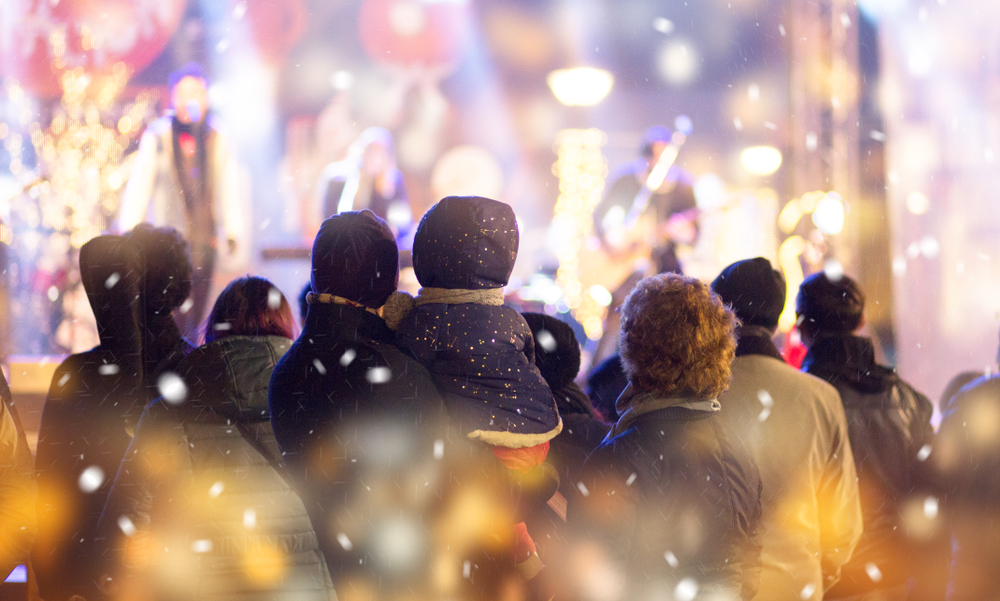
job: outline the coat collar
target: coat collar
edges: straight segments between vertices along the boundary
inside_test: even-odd
[[[784,361],[782,357],[771,338],[771,331],[765,328],[758,326],[744,326],[739,328],[738,333],[738,340],[735,355],[737,357],[749,355],[763,355]]]
[[[823,336],[813,343],[802,363],[802,370],[835,384],[842,379],[852,387],[863,392],[878,393],[888,389],[897,379],[892,369],[876,364],[874,346],[871,339],[850,335]]]
[[[352,339],[361,338],[373,340],[380,343],[391,344],[395,335],[387,326],[384,319],[367,311],[363,308],[340,304],[326,303],[309,305],[307,316],[301,337],[329,335],[339,338],[348,338]]]

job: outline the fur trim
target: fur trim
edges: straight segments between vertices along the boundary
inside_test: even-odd
[[[476,430],[467,434],[468,439],[480,440],[487,444],[514,449],[536,446],[544,443],[552,439],[562,431],[563,423],[560,416],[558,425],[551,431],[542,433],[526,434],[500,431]]]
[[[415,307],[427,304],[476,304],[494,306],[502,306],[504,302],[503,288],[498,288],[477,290],[432,288],[424,287],[419,290],[418,295],[414,297],[404,292],[395,292],[388,299],[382,309],[382,315],[390,329],[396,331],[404,319]]]

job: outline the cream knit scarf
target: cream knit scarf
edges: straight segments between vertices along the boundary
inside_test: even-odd
[[[476,304],[494,306],[502,306],[504,302],[503,288],[481,289],[477,290],[424,287],[419,290],[416,298],[404,292],[396,292],[391,295],[382,309],[382,315],[390,329],[397,330],[399,326],[406,317],[415,307],[427,304]]]

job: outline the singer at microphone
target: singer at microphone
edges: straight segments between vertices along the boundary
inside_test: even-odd
[[[242,249],[239,241],[244,230],[243,216],[247,214],[247,203],[239,198],[238,167],[225,137],[218,129],[209,109],[207,75],[200,65],[190,63],[169,76],[171,108],[165,115],[149,124],[141,139],[122,201],[117,226],[118,231],[126,231],[143,221],[176,228],[189,242],[193,268],[191,297],[176,317],[184,335],[193,335],[205,315],[216,265],[222,260],[231,266]]]

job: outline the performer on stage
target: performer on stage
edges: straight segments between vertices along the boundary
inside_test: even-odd
[[[660,185],[649,191],[648,204],[637,214],[637,202],[654,169],[672,143],[672,132],[665,126],[653,126],[644,133],[641,144],[641,157],[618,167],[609,174],[607,192],[594,211],[594,229],[606,251],[614,254],[635,249],[621,239],[624,229],[630,229],[634,224],[625,223],[629,217],[639,218],[643,212],[652,213],[655,218],[657,242],[652,245],[652,258],[657,265],[665,260],[675,260],[672,244],[693,244],[697,236],[696,216],[697,209],[693,187],[694,176],[675,164],[670,164]],[[669,271],[657,268],[657,272]]]
[[[368,209],[387,222],[398,239],[407,235],[412,228],[413,215],[403,177],[397,167],[394,141],[390,132],[382,127],[370,127],[363,132],[351,146],[345,159],[329,164],[324,170],[320,178],[318,188],[318,203],[323,219],[342,212]]]
[[[169,76],[172,111],[149,124],[142,136],[122,200],[118,223],[118,231],[130,230],[141,221],[148,221],[157,226],[175,227],[189,241],[193,268],[192,291],[187,311],[176,316],[183,333],[192,335],[202,320],[208,303],[213,273],[218,260],[235,256],[240,236],[242,216],[248,209],[239,199],[238,167],[225,137],[219,132],[208,110],[208,77],[200,65],[190,63]]]

